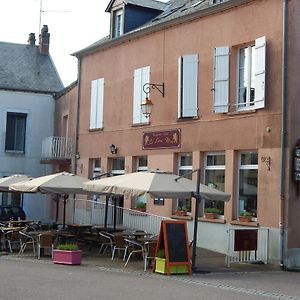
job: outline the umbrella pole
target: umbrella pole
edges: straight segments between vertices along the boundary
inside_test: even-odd
[[[114,212],[113,227],[114,231],[116,228],[116,224],[117,210],[117,198],[118,197],[114,196]]]
[[[195,203],[195,208],[194,227],[193,237],[192,252],[192,270],[195,271],[196,269],[196,259],[197,241],[197,235],[198,223],[199,209],[199,205],[201,201],[200,190],[200,169],[198,169],[197,172],[197,180],[196,193],[194,196],[196,200]]]
[[[66,213],[66,200],[68,199],[68,195],[64,195],[63,211],[63,229],[65,229],[65,225]]]
[[[57,194],[56,205],[56,222],[58,222],[59,212],[59,198],[60,198],[59,194]]]
[[[109,198],[109,196],[106,196],[105,211],[104,227],[106,230],[107,226],[108,212]]]

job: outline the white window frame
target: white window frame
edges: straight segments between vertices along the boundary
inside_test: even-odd
[[[225,173],[226,167],[226,153],[224,152],[209,152],[205,154],[204,172],[204,182],[206,182],[206,171],[209,170],[224,170]],[[210,156],[218,156],[216,155],[221,155],[225,157],[225,165],[218,165],[208,166],[207,163],[207,157]],[[224,218],[224,215],[220,215],[221,218]],[[225,207],[225,202],[224,205]],[[226,174],[225,175],[226,177]],[[204,206],[204,203],[203,204]]]
[[[148,171],[148,166],[140,166],[139,163],[139,159],[143,157],[142,156],[138,156],[140,157],[137,157],[137,172],[144,172]],[[146,157],[148,159],[147,156],[143,156]],[[147,162],[148,165],[148,160]]]
[[[198,54],[192,54],[188,55],[184,55],[180,57],[178,61],[178,118],[194,117],[198,117],[198,83],[199,63]]]
[[[103,127],[103,118],[104,112],[103,114],[104,104],[104,78],[100,78],[100,79],[93,80],[91,83],[91,91],[90,112],[90,129],[102,129]]]
[[[117,9],[119,10],[114,11],[113,16],[113,27],[114,37],[120,37],[124,32],[124,18],[123,9]],[[119,27],[117,27],[117,21],[119,21]]]
[[[240,214],[240,196],[239,192],[240,182],[240,170],[257,170],[257,178],[258,176],[258,163],[257,161],[257,165],[242,165],[241,163],[241,159],[243,154],[252,153],[257,153],[258,156],[258,152],[255,150],[251,151],[251,150],[247,151],[243,151],[239,152],[238,170],[237,183],[237,216],[241,215]],[[253,217],[251,218],[255,221],[258,219]],[[256,203],[256,211],[257,209],[257,204],[259,203]],[[257,196],[257,201],[258,199],[258,194]],[[257,183],[258,185],[258,182]],[[257,187],[258,189],[258,186]]]
[[[243,111],[264,108],[265,106],[265,84],[266,62],[266,40],[265,36],[255,39],[255,43],[248,45],[249,46],[239,48],[237,54],[237,76],[236,101],[237,111]],[[250,54],[245,65],[251,66],[250,69],[248,66],[247,77],[246,103],[240,100],[240,61],[240,51],[247,48]],[[255,95],[253,100],[251,100],[251,82],[254,87]],[[252,46],[254,50],[253,52],[255,57],[253,59],[251,50]],[[254,59],[254,71],[252,69],[252,65]]]
[[[101,158],[93,158],[92,161],[92,178],[94,178],[101,175],[102,174],[101,163]],[[100,165],[98,168],[96,165],[96,161],[99,161]]]
[[[149,118],[145,118],[147,117],[142,113],[141,105],[142,103],[145,99],[147,95],[143,89],[143,87],[145,84],[150,82],[150,66],[146,66],[141,68],[135,69],[134,74],[133,95],[133,124],[138,124],[149,123]]]
[[[113,160],[122,159],[124,160],[124,168],[125,168],[125,157],[119,157],[115,158],[112,158],[112,168],[111,172],[113,176],[121,175],[125,174],[125,169],[118,169],[113,169]]]

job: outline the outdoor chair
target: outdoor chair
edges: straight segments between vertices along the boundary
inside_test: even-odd
[[[21,246],[20,250],[18,254],[19,256],[24,254],[25,249],[29,246],[31,246],[33,251],[34,256],[35,254],[35,252],[36,242],[34,238],[35,237],[33,237],[27,233],[23,231],[19,231],[21,239]]]
[[[122,251],[124,251],[123,260],[124,262],[126,257],[128,246],[127,242],[125,240],[124,236],[120,235],[114,235],[114,240],[113,238],[114,245],[112,253],[112,258],[111,258],[113,261],[115,254],[115,252],[117,249],[119,254]]]
[[[51,249],[51,258],[52,256],[52,252],[54,245],[54,236],[51,234],[41,234],[37,236],[37,251],[38,259],[40,259],[41,255],[41,250],[47,249]]]
[[[101,232],[99,232],[99,241],[101,245],[99,249],[98,255],[99,254],[104,254],[108,247],[110,247],[111,251],[112,254],[114,247],[114,245],[113,238],[105,233]],[[102,251],[103,249],[103,253]]]
[[[155,259],[157,245],[157,241],[149,241],[145,243],[144,250],[145,251],[144,256],[144,271],[146,271],[148,266],[152,263],[150,262]]]
[[[13,251],[14,246],[17,246],[18,251],[20,250],[21,246],[21,237],[19,232],[14,230],[10,231],[5,233],[5,238],[9,248],[10,253],[14,252]]]
[[[144,259],[144,249],[143,245],[133,240],[129,239],[125,239],[125,240],[128,244],[128,246],[129,254],[125,264],[124,267],[126,267],[129,261],[132,256],[132,254],[136,254],[138,253],[142,254],[142,255]]]

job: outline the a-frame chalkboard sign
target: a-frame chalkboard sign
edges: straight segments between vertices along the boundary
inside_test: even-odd
[[[187,225],[185,221],[163,220],[161,224],[159,236],[156,253],[164,252],[165,260],[166,274],[169,275],[172,273],[175,273],[174,268],[186,267],[184,269],[190,274],[192,273],[191,268],[190,253],[189,248],[189,244],[187,232]],[[154,271],[156,262],[154,262]]]

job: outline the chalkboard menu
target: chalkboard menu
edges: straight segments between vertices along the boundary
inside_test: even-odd
[[[160,232],[158,242],[157,251],[163,251],[165,255],[166,262],[166,266],[167,274],[170,275],[170,266],[186,265],[189,273],[191,274],[191,265],[190,258],[189,245],[187,233],[187,225],[185,221],[162,220],[161,225]]]

